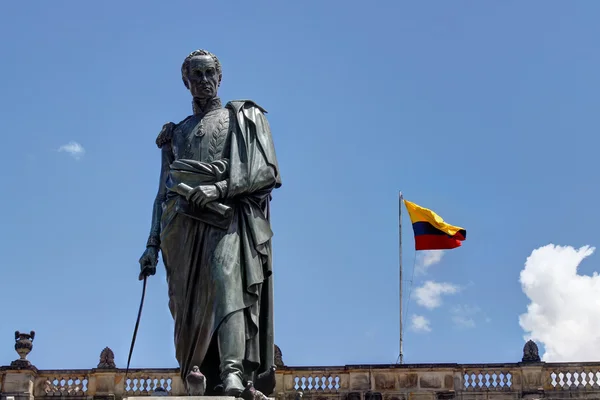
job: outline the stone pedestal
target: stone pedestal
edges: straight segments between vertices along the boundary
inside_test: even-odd
[[[537,363],[535,364],[521,365],[521,390],[524,397],[527,395],[533,394],[535,399],[541,393],[542,395],[544,391],[543,382],[543,363]]]
[[[123,386],[122,382],[118,380],[116,370],[95,370],[93,375],[89,377],[88,384],[88,393],[94,393],[94,399],[97,400],[103,399],[104,400],[111,400],[115,399],[115,394],[122,395],[123,390]]]
[[[2,388],[1,400],[6,400],[10,397],[14,398],[14,400],[34,400],[34,386],[37,373],[36,369],[24,369],[22,370],[9,370],[5,372]]]

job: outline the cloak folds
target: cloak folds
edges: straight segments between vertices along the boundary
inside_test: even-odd
[[[212,384],[218,378],[219,360],[215,337],[219,326],[227,316],[236,311],[243,310],[245,319],[245,356],[243,362],[249,379],[253,379],[253,375],[266,371],[274,362],[272,264],[269,202],[272,189],[280,187],[281,181],[269,125],[261,108],[251,101],[234,101],[225,105],[230,111],[230,144],[228,153],[223,155],[229,162],[194,160],[181,160],[169,176],[168,186],[185,183],[193,187],[199,183],[210,184],[226,178],[227,190],[220,203],[233,209],[233,218],[226,230],[209,223],[211,219],[218,218],[216,214],[208,218],[193,218],[181,211],[181,196],[169,196],[164,203],[161,221],[161,246],[169,288],[169,306],[175,322],[175,341],[176,353],[183,379],[194,365],[198,365]]]

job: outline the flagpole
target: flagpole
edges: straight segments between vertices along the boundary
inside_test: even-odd
[[[399,255],[399,321],[399,359],[399,364],[403,364],[403,305],[402,296],[403,298],[402,274],[403,270],[402,265],[402,208],[403,196],[402,192],[399,192]]]

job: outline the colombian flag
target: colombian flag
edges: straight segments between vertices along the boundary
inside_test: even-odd
[[[415,239],[415,244],[416,250],[437,250],[452,249],[461,246],[461,242],[466,240],[466,230],[460,227],[450,225],[445,222],[441,217],[431,210],[421,207],[414,203],[404,200],[405,205],[409,214],[412,223]]]

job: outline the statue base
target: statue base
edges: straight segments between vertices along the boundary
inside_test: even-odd
[[[10,369],[17,370],[33,370],[37,372],[37,371],[36,367],[32,365],[30,361],[25,359],[18,359],[16,360],[11,362],[10,367]]]

